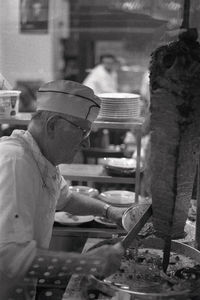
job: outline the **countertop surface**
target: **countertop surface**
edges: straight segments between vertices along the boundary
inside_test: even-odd
[[[96,182],[113,183],[134,184],[136,179],[131,176],[132,177],[126,177],[112,176],[108,175],[106,171],[105,170],[103,165],[81,164],[61,164],[59,167],[61,173],[64,177],[64,178],[68,180],[85,181]]]

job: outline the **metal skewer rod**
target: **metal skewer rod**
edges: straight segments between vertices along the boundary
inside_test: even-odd
[[[198,158],[197,171],[198,169],[197,178],[197,205],[196,220],[196,224],[195,241],[195,248],[199,250],[200,250],[200,154],[199,152]]]
[[[139,173],[141,173],[140,169],[141,153],[141,127],[137,132],[136,136],[137,142],[137,150],[136,167],[136,175],[135,192],[135,203],[138,203],[139,201],[140,185],[140,178],[141,174]]]
[[[182,24],[180,28],[184,28],[188,29],[190,24],[189,24],[190,8],[190,0],[186,0],[184,1],[183,16],[183,20]]]

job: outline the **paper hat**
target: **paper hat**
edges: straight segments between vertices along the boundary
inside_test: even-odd
[[[38,91],[37,98],[37,111],[40,110],[50,111],[58,113],[61,113],[88,120],[92,122],[95,120],[98,114],[100,107],[101,100],[94,94],[93,90],[87,87],[82,84],[76,82],[63,80],[58,80],[49,82],[40,87]]]

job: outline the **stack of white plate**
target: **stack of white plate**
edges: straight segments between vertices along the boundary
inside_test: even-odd
[[[140,95],[131,93],[105,93],[97,95],[101,98],[101,106],[99,114],[97,118],[97,120],[102,121],[125,122],[132,121],[140,116]]]

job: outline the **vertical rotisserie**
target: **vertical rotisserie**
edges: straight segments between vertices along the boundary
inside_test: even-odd
[[[179,36],[179,40],[157,48],[152,54],[150,66],[151,115],[150,119],[151,135],[151,142],[150,140],[151,151],[149,163],[149,168],[151,180],[150,187],[153,205],[153,221],[154,227],[160,237],[169,235],[169,227],[172,222],[172,215],[174,215],[173,220],[173,224],[172,237],[182,237],[184,234],[184,228],[188,213],[192,193],[193,185],[196,169],[196,147],[199,143],[200,131],[200,46],[197,40],[197,33],[194,29],[189,29]]]

